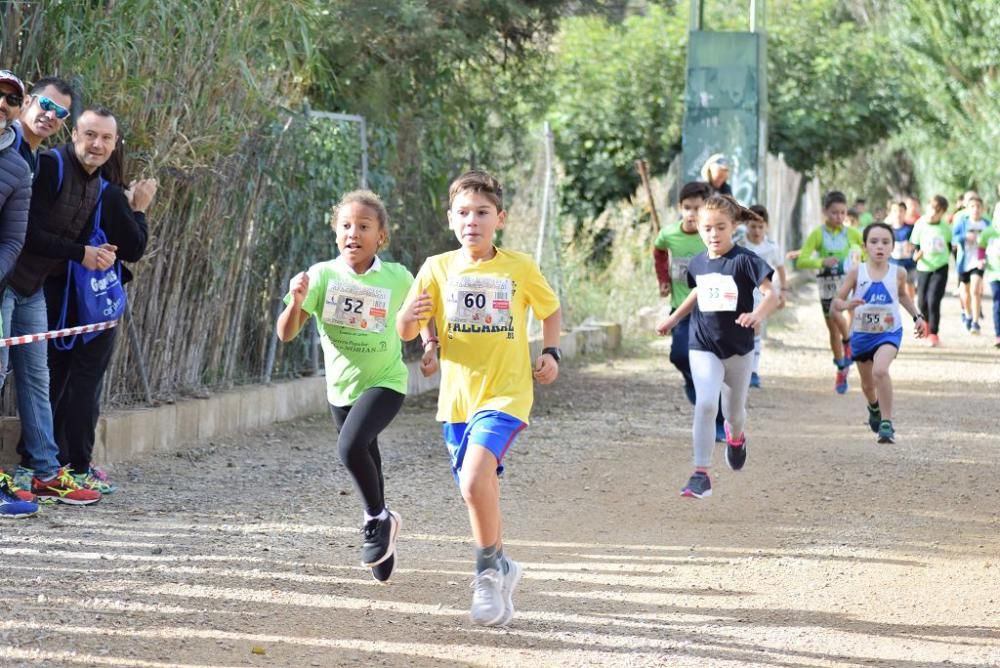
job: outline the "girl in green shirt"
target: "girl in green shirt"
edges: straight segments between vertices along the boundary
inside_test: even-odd
[[[318,263],[291,279],[286,307],[277,320],[277,334],[284,343],[295,338],[307,320],[314,315],[324,353],[328,402],[338,433],[337,452],[352,478],[365,507],[360,560],[378,582],[388,581],[396,561],[396,540],[402,522],[398,513],[388,509],[385,501],[384,482],[378,437],[400,411],[407,389],[408,375],[395,325],[396,316],[414,278],[400,263],[382,262],[376,253],[388,242],[387,212],[381,200],[371,191],[356,191],[345,195],[333,212],[332,221],[340,254],[336,259]]]

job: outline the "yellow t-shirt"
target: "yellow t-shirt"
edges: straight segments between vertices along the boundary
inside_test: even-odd
[[[524,253],[500,249],[492,259],[476,263],[468,259],[461,249],[428,258],[420,270],[407,298],[407,304],[425,289],[431,297],[440,340],[440,365],[442,376],[438,405],[437,420],[447,422],[466,422],[479,410],[498,410],[528,422],[533,400],[533,379],[527,332],[527,309],[531,306],[537,319],[543,320],[560,308],[558,299],[532,258]]]

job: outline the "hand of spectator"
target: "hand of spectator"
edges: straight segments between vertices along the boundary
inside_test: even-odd
[[[90,246],[85,246],[85,250],[84,257],[81,263],[85,268],[92,271],[97,270],[104,271],[110,268],[114,263],[116,259],[116,253],[117,247],[110,244],[104,244],[100,247]]]
[[[152,202],[158,187],[158,181],[154,178],[149,178],[131,182],[126,193],[130,206],[135,211],[145,213]]]

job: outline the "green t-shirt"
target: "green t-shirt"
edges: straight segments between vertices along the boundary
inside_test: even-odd
[[[920,248],[922,255],[917,264],[918,271],[928,272],[935,271],[948,264],[949,260],[952,234],[951,228],[943,219],[936,223],[931,223],[924,218],[916,223],[915,227],[911,234],[910,241],[913,245]]]
[[[687,276],[687,268],[691,258],[705,251],[706,247],[698,232],[690,233],[683,231],[681,221],[662,229],[654,243],[655,248],[669,252],[670,258],[671,292],[671,307],[677,309],[690,293],[691,289],[688,285]]]
[[[860,230],[863,230],[874,222],[873,214],[869,212],[865,211],[858,216]]]
[[[375,387],[386,388],[403,394],[407,392],[408,370],[402,359],[402,346],[396,331],[396,317],[414,278],[403,265],[376,260],[371,269],[362,275],[355,274],[342,260],[331,260],[313,265],[308,271],[309,291],[302,305],[302,311],[315,316],[324,354],[329,404],[340,407],[353,405],[365,390]],[[286,305],[292,300],[289,294],[284,297]]]
[[[812,268],[817,269],[823,269],[823,260],[829,257],[836,257],[840,262],[838,271],[842,273],[846,270],[845,263],[852,254],[852,250],[856,251],[859,260],[864,245],[862,235],[858,229],[842,226],[836,231],[824,224],[811,231],[803,245],[800,255],[795,266],[800,269]]]
[[[1000,281],[1000,230],[995,226],[990,226],[985,229],[980,236],[978,243],[980,247],[986,249],[986,263],[984,275],[984,280],[987,282]]]

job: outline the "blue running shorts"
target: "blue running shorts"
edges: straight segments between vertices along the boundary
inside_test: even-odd
[[[484,410],[474,414],[468,423],[443,423],[443,436],[451,458],[451,467],[456,483],[469,443],[483,447],[490,451],[497,459],[497,476],[502,475],[504,468],[502,464],[503,457],[519,433],[526,427],[526,423],[508,414],[493,410]]]

